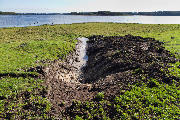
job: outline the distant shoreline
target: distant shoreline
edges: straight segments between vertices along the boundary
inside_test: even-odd
[[[180,16],[180,15],[72,15],[74,16],[163,16],[161,17],[166,16]],[[66,15],[64,14],[0,14],[1,15],[15,15],[13,16],[20,15],[65,15],[66,16],[71,15],[71,14]]]
[[[1,12],[0,10],[0,15],[77,15],[92,16],[132,16],[136,15],[145,16],[180,16],[180,11],[163,11],[147,12],[116,12],[106,11],[90,12],[78,12],[62,13],[23,13],[7,12]]]

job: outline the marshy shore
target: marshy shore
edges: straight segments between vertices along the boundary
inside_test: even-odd
[[[179,53],[180,25],[158,25],[128,24],[106,23],[85,23],[81,24],[61,25],[46,25],[33,27],[15,28],[1,28],[0,31],[0,62],[0,118],[3,119],[91,119],[178,119],[179,111],[179,86],[180,70]],[[88,37],[87,48],[76,38]],[[87,56],[84,52],[82,56],[81,50],[87,52]],[[85,62],[81,60],[88,56]]]

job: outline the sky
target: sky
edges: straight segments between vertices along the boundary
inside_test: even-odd
[[[56,13],[75,12],[85,12],[104,11],[122,12],[126,11],[130,12],[147,11],[167,11],[165,10],[172,11],[180,11],[180,0],[0,0],[0,11],[10,11],[20,13],[24,12],[25,13],[29,13],[33,12],[38,13]]]

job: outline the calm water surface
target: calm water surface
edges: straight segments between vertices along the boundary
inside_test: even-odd
[[[92,22],[105,22],[124,23],[131,23],[150,24],[180,24],[180,16],[83,16],[65,15],[0,15],[0,27],[19,27],[32,26],[36,26],[46,24],[70,24],[75,23]]]

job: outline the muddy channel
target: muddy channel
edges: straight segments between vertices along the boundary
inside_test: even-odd
[[[168,63],[174,63],[178,61],[173,54],[172,54],[163,47],[163,43],[156,40],[152,38],[144,38],[137,36],[127,35],[125,36],[111,36],[107,37],[101,36],[92,36],[88,38],[78,38],[78,42],[76,46],[75,51],[68,56],[64,61],[57,60],[55,61],[44,69],[46,81],[46,84],[48,88],[47,98],[49,99],[52,104],[52,115],[59,119],[63,117],[69,119],[73,117],[71,112],[72,111],[68,112],[74,100],[78,101],[91,101],[98,92],[104,92],[105,95],[105,99],[111,99],[117,95],[123,94],[122,90],[123,91],[131,89],[128,85],[134,84],[138,82],[142,82],[146,82],[149,78],[153,78],[157,79],[162,82],[169,83],[173,80],[178,80],[180,79],[173,76],[166,76],[168,65]],[[142,75],[146,78],[142,81]],[[161,70],[164,69],[164,71]]]

